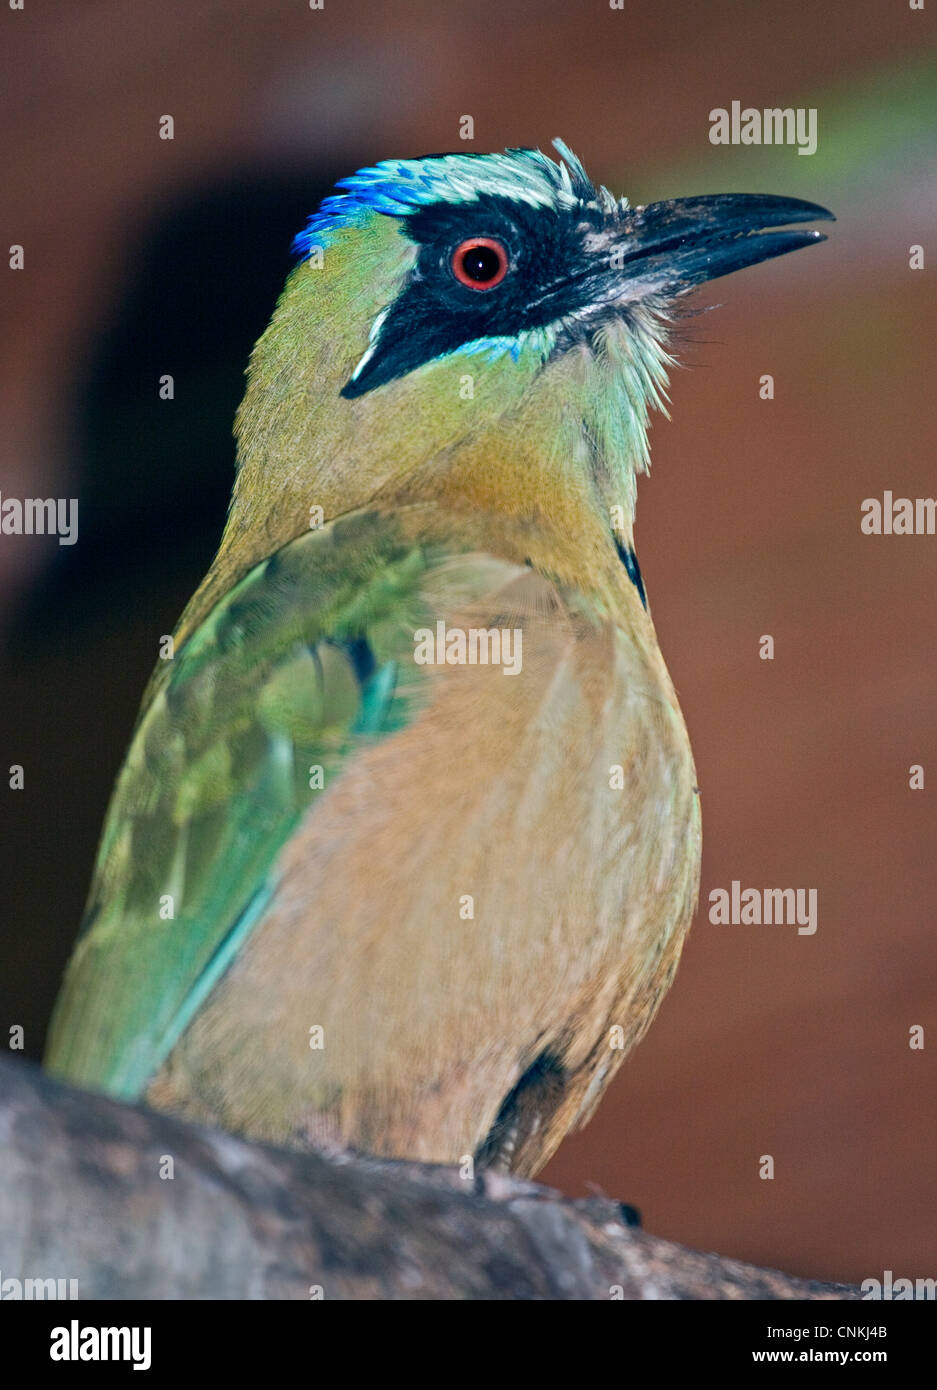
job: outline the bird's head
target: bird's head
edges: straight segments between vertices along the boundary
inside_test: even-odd
[[[664,401],[669,331],[677,303],[693,288],[710,279],[825,239],[815,230],[792,230],[789,224],[831,217],[825,208],[790,198],[735,194],[676,199],[636,208],[590,181],[578,159],[557,140],[558,162],[535,150],[518,149],[499,154],[449,154],[380,163],[343,180],[295,241],[301,260],[292,274],[269,329],[256,348],[238,426],[241,468],[232,522],[240,500],[263,512],[265,529],[287,493],[304,519],[310,505],[321,504],[328,516],[416,478],[438,491],[468,486],[476,505],[536,507],[557,479],[598,496],[601,507],[622,505],[630,532],[635,473],[646,468],[648,410]]]

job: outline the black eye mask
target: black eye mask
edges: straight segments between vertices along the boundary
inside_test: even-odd
[[[462,205],[439,202],[405,218],[401,232],[420,247],[416,263],[402,291],[387,311],[373,353],[340,393],[345,397],[355,398],[465,344],[485,337],[512,337],[528,329],[544,326],[588,302],[588,260],[583,249],[584,214],[578,209],[567,213],[490,194]],[[474,238],[496,241],[507,255],[507,271],[494,287],[479,289],[461,282],[453,268],[453,258],[460,246]]]

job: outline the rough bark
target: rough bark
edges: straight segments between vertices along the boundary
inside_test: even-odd
[[[77,1278],[79,1298],[134,1299],[308,1299],[317,1294],[332,1299],[857,1299],[856,1288],[805,1281],[675,1245],[627,1225],[618,1204],[601,1198],[574,1202],[538,1185],[490,1175],[469,1181],[447,1168],[273,1149],[60,1085],[26,1062],[0,1060],[0,1279]]]

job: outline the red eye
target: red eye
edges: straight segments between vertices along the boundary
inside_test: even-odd
[[[498,240],[482,237],[474,237],[459,244],[452,256],[451,265],[455,277],[464,285],[473,290],[490,290],[504,279],[508,269],[508,256],[504,247]]]

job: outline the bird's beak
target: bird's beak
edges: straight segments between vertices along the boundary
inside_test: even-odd
[[[816,230],[770,230],[794,223],[836,219],[826,208],[803,200],[770,195],[727,194],[668,200],[625,211],[610,237],[610,266],[621,296],[633,300],[657,293],[672,295],[751,265],[827,239]]]

